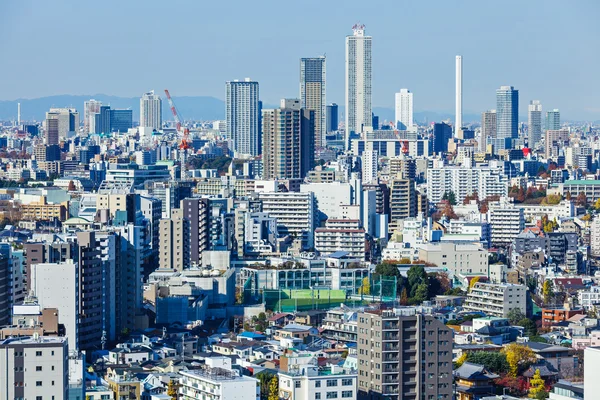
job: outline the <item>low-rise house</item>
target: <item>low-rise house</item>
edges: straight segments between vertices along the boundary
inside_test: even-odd
[[[493,379],[495,379],[499,376],[486,370],[484,366],[467,362],[464,362],[459,368],[454,371],[454,375],[456,384],[456,400],[471,400],[478,399],[480,396],[495,392],[494,391]]]

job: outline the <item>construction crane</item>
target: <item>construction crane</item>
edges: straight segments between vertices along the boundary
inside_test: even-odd
[[[165,93],[176,124],[176,128],[177,132],[184,134],[179,145],[179,149],[186,150],[190,148],[189,132],[189,128],[184,128],[182,133],[181,119],[180,119],[179,114],[175,105],[170,95],[169,91],[165,88]]]

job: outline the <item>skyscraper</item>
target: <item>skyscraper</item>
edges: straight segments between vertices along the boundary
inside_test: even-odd
[[[442,122],[443,123],[435,123],[433,127],[433,152],[438,154],[448,151],[448,142],[452,137],[452,127]]]
[[[395,123],[396,129],[401,130],[410,130],[413,126],[413,94],[407,89],[402,89],[397,93],[395,95]]]
[[[326,133],[334,132],[338,130],[339,121],[338,116],[338,106],[336,103],[332,103],[326,106],[326,126],[327,124]]]
[[[140,100],[140,127],[148,127],[158,131],[162,129],[162,101],[159,95],[156,95],[153,90],[143,94]]]
[[[496,114],[496,110],[490,110],[482,113],[481,132],[479,147],[479,151],[485,151],[487,145],[488,139],[492,139],[496,137],[497,121]]]
[[[532,100],[529,105],[528,110],[528,146],[534,149],[542,137],[542,106],[539,100]]]
[[[325,147],[326,121],[326,59],[324,55],[316,58],[301,58],[300,67],[300,99],[302,108],[314,111],[315,117],[315,147]]]
[[[57,145],[59,142],[59,114],[51,112],[46,112],[46,122],[45,126],[46,132],[45,131],[46,139],[46,145]]]
[[[76,109],[70,108],[50,108],[49,112],[46,113],[46,120],[50,114],[54,117],[51,118],[58,120],[58,140],[64,139],[75,134],[79,127],[79,114]]]
[[[226,114],[227,136],[233,143],[233,150],[237,153],[255,156],[260,154],[261,150],[260,145],[260,117],[259,94],[259,83],[246,78],[244,81],[235,80],[226,82]]]
[[[518,90],[516,90],[511,86],[502,86],[496,90],[496,98],[497,102],[496,113],[497,124],[496,135],[497,139],[514,139],[518,138]]]
[[[365,36],[365,25],[353,25],[353,35],[346,37],[345,85],[346,90],[345,97],[345,111],[346,115],[345,122],[347,149],[349,146],[350,134],[363,132],[364,128],[372,126],[372,86],[371,81],[372,77],[371,62],[372,57],[371,50],[372,38],[369,36]]]
[[[266,109],[262,111],[263,137],[263,179],[280,179],[303,178],[314,165],[315,125],[315,112],[301,107],[300,99],[282,99],[279,109]]]
[[[550,111],[547,111],[546,116],[546,130],[560,130],[561,125],[560,122],[560,113],[558,109],[554,109]]]
[[[110,109],[110,132],[117,132],[126,133],[129,129],[133,127],[132,110],[128,109]]]
[[[89,134],[94,127],[95,121],[94,115],[100,112],[100,107],[102,106],[102,102],[92,99],[89,100],[84,102],[84,133]]]
[[[456,136],[460,136],[459,132],[462,128],[462,56],[458,55],[457,54],[455,62],[455,97],[456,95],[455,104],[455,125],[454,130]]]

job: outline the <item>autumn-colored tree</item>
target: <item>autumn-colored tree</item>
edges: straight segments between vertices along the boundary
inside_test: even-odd
[[[178,398],[178,390],[179,384],[175,381],[174,380],[170,380],[168,384],[167,391],[167,395],[171,397],[172,400],[177,400]]]
[[[70,180],[68,186],[67,190],[71,192],[76,190],[76,188],[75,184],[73,180]]]
[[[523,188],[521,186],[518,191],[516,196],[516,200],[521,203],[525,201],[525,192]]]
[[[550,280],[545,280],[542,289],[542,293],[544,298],[544,302],[547,304],[549,303],[551,299],[554,294],[553,287],[553,282]]]
[[[408,296],[407,289],[405,288],[403,288],[401,293],[400,302],[401,305],[408,305]]]
[[[565,195],[566,200],[569,200],[569,202],[572,198],[572,196],[570,191],[567,191],[567,193]]]
[[[472,290],[475,285],[479,282],[480,278],[479,276],[476,276],[472,278],[469,283],[469,293]]]
[[[587,197],[584,192],[580,192],[577,197],[576,200],[576,204],[583,207],[587,206],[588,200],[587,202]]]
[[[589,214],[587,214],[582,217],[581,218],[582,221],[590,221],[592,218],[591,214],[587,213]]]
[[[480,213],[484,214],[488,212],[489,209],[488,202],[487,200],[483,200],[485,201],[481,202],[479,209]]]
[[[594,204],[594,208],[597,210],[600,210],[600,197]]]
[[[562,196],[559,194],[552,194],[545,197],[541,204],[555,205],[559,204],[562,199]]]
[[[360,294],[364,295],[368,295],[371,293],[370,288],[370,282],[369,277],[364,277],[362,281],[362,284],[360,288]]]
[[[279,400],[279,389],[278,380],[277,376],[274,376],[271,380],[269,386],[269,391],[268,400]]]
[[[545,390],[545,383],[541,376],[540,370],[537,368],[534,374],[530,381],[530,386],[529,390],[528,397],[533,399],[537,399],[541,397],[540,395],[544,395],[546,391]]]
[[[507,361],[509,365],[509,375],[513,377],[517,377],[520,367],[525,367],[536,361],[536,356],[532,349],[524,345],[516,343],[510,343],[504,347],[503,351],[506,355]]]
[[[468,354],[467,352],[463,352],[461,356],[457,359],[456,363],[455,363],[457,368],[463,365],[467,360]]]

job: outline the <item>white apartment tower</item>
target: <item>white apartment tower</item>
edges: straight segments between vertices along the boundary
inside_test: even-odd
[[[396,129],[401,130],[410,130],[413,126],[413,94],[407,89],[402,89],[397,93],[395,95],[395,123]]]
[[[457,136],[458,132],[462,130],[462,56],[457,55],[455,60],[456,64],[456,72],[455,83],[456,87],[455,90],[456,94],[455,105],[455,136]]]
[[[227,138],[231,140],[233,145],[233,149],[236,153],[255,156],[261,154],[260,127],[259,84],[255,81],[251,81],[249,77],[242,81],[236,80],[226,82],[226,114]]]
[[[539,100],[534,100],[529,103],[528,109],[528,146],[531,148],[535,148],[540,141],[542,137],[542,106]]]
[[[378,154],[377,150],[365,150],[362,155],[362,179],[364,183],[368,184],[377,182],[378,164]]]
[[[349,142],[350,134],[362,132],[367,127],[371,127],[372,123],[372,70],[371,66],[372,62],[372,55],[371,50],[372,38],[369,36],[365,36],[365,25],[353,25],[353,35],[346,37],[345,83],[346,90],[345,97],[345,109],[346,145],[349,149]]]
[[[84,102],[84,133],[87,134],[91,133],[95,133],[94,128],[95,130],[95,114],[100,113],[102,102],[92,99]]]
[[[162,101],[159,95],[156,95],[153,90],[143,94],[140,100],[140,127],[148,127],[154,130],[158,130],[162,129]]]

